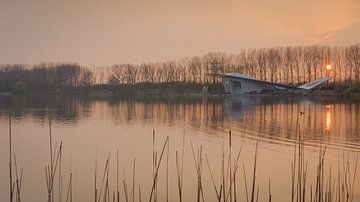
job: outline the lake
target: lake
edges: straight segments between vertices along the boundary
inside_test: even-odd
[[[9,114],[11,114],[12,130],[12,150],[15,154],[18,170],[23,169],[21,196],[24,201],[47,201],[46,175],[45,168],[50,162],[49,135],[49,126],[51,122],[53,148],[58,148],[62,140],[61,171],[57,169],[54,182],[55,199],[65,201],[71,172],[73,201],[94,201],[95,185],[95,166],[97,170],[97,187],[100,191],[107,159],[109,159],[108,174],[108,193],[112,201],[114,192],[119,189],[121,201],[125,201],[125,191],[129,198],[148,200],[152,189],[154,172],[153,163],[154,155],[159,163],[157,187],[154,196],[160,201],[178,201],[178,171],[183,166],[182,189],[183,201],[197,201],[198,179],[194,156],[201,168],[202,191],[205,201],[216,201],[216,195],[211,176],[219,190],[222,182],[222,166],[224,161],[225,168],[233,168],[232,172],[236,171],[236,197],[234,189],[230,195],[240,201],[246,201],[246,187],[251,192],[256,144],[258,146],[257,155],[255,191],[261,201],[269,201],[269,179],[272,201],[291,201],[292,185],[292,165],[296,144],[300,136],[304,160],[302,165],[306,170],[306,181],[307,199],[315,190],[317,169],[320,149],[326,149],[324,159],[324,190],[338,190],[338,176],[352,187],[349,190],[354,192],[354,201],[360,200],[360,171],[354,176],[357,156],[360,152],[360,101],[341,98],[319,98],[276,96],[253,96],[249,95],[201,98],[184,97],[166,98],[94,98],[54,96],[38,97],[0,97],[0,201],[9,201]],[[237,169],[235,169],[236,156],[241,148]],[[162,156],[163,146],[168,136],[170,138]],[[228,164],[229,152],[232,160]],[[229,141],[231,130],[231,148]],[[342,170],[349,174],[342,175]],[[199,155],[201,147],[201,161]]]

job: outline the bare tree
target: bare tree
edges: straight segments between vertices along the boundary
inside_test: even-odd
[[[112,75],[110,80],[119,84],[123,83],[124,84],[135,84],[137,81],[138,70],[137,67],[131,64],[125,64],[121,65],[117,65],[113,66],[112,71]]]
[[[95,82],[95,78],[93,72],[87,69],[83,68],[81,72],[80,81],[80,86],[84,87],[88,87],[94,84]]]
[[[360,44],[356,44],[358,45],[353,45],[346,48],[345,50],[346,54],[346,58],[347,64],[350,68],[352,74],[353,72],[355,81],[359,82],[360,80]]]
[[[274,82],[276,78],[276,75],[278,71],[279,65],[280,67],[281,58],[280,54],[278,50],[273,48],[267,51],[267,59],[269,67],[270,73],[270,78],[271,82]]]

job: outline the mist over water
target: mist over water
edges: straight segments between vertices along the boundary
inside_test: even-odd
[[[133,161],[136,157],[136,186],[140,185],[146,200],[151,189],[152,169],[152,135],[154,129],[156,134],[156,147],[159,151],[168,135],[170,139],[169,168],[169,194],[171,199],[178,199],[177,190],[175,152],[181,151],[183,134],[185,135],[184,180],[184,201],[196,201],[196,170],[191,152],[190,141],[196,149],[203,145],[204,152],[209,158],[216,181],[220,179],[221,144],[228,145],[228,130],[232,131],[232,149],[235,154],[241,147],[240,164],[250,176],[253,163],[255,145],[258,140],[259,147],[257,178],[260,201],[265,201],[267,197],[269,177],[272,183],[271,189],[274,201],[289,201],[291,196],[291,162],[293,157],[296,126],[300,127],[300,133],[304,135],[305,157],[308,161],[308,177],[309,183],[315,179],[316,167],[319,145],[326,146],[326,170],[331,164],[335,171],[344,155],[348,155],[351,166],[355,164],[356,155],[360,150],[360,100],[328,98],[315,99],[306,97],[260,96],[193,98],[122,98],[96,99],[81,97],[52,97],[0,97],[0,159],[2,163],[0,167],[0,201],[8,201],[8,114],[12,113],[13,141],[13,151],[16,155],[18,166],[24,168],[22,196],[26,201],[45,201],[47,196],[44,167],[49,163],[48,125],[51,118],[54,145],[63,140],[64,149],[62,170],[65,184],[68,180],[70,171],[73,172],[73,196],[76,201],[93,201],[95,154],[97,153],[99,171],[103,172],[106,159],[110,151],[110,186],[116,189],[116,151],[119,150],[120,160],[120,180],[126,179],[131,185]],[[216,200],[208,169],[204,162],[203,174],[204,194],[208,201]],[[242,168],[238,183],[239,199],[245,200]],[[161,165],[160,169],[159,188],[165,188],[165,166]],[[358,180],[355,184],[355,196],[360,194],[360,185]],[[165,199],[165,192],[159,191],[158,200]],[[121,192],[121,198],[125,193]]]

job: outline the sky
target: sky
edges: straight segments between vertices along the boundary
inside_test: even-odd
[[[0,64],[9,63],[19,63],[34,64],[42,62],[75,62],[80,64],[98,66],[128,63],[158,62],[167,60],[178,59],[189,56],[200,56],[210,52],[220,51],[230,53],[235,53],[242,49],[261,48],[302,45],[326,45],[343,46],[360,42],[360,0],[0,0]]]

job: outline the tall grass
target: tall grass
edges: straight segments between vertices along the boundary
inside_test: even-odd
[[[110,171],[111,156],[109,152],[99,178],[98,159],[97,151],[95,154],[94,197],[95,202],[125,201],[129,202],[142,201],[144,198],[150,202],[160,201],[159,194],[165,197],[165,201],[174,201],[170,194],[170,163],[175,162],[177,191],[179,202],[184,201],[184,162],[186,141],[183,133],[181,151],[175,151],[174,158],[173,162],[171,157],[170,139],[168,135],[158,151],[156,147],[156,135],[154,129],[152,139],[152,178],[149,187],[145,187],[146,192],[142,193],[142,185],[137,179],[138,168],[134,157],[132,164],[132,179],[128,182],[124,174],[122,181],[122,195],[120,189],[121,189],[119,172],[120,168],[119,161],[119,150],[116,154],[116,173],[114,177]],[[216,167],[212,166],[211,162],[202,145],[195,147],[189,139],[193,161],[195,166],[195,173],[196,179],[189,179],[196,183],[196,194],[193,199],[197,201],[208,201],[214,197],[220,202],[246,201],[248,202],[267,201],[271,202],[277,199],[272,193],[272,187],[276,186],[276,182],[268,178],[268,197],[260,198],[260,187],[257,182],[258,178],[259,151],[260,143],[256,142],[254,151],[252,171],[246,171],[243,161],[243,178],[238,173],[242,146],[237,152],[233,151],[233,143],[232,132],[228,131],[228,144],[222,142],[220,152],[220,163],[217,167],[221,171],[215,175]],[[294,145],[294,152],[290,166],[291,176],[290,175],[291,189],[289,193],[289,199],[293,202],[303,202],[307,201],[316,202],[354,201],[355,185],[357,177],[358,154],[356,158],[355,163],[352,167],[350,157],[344,153],[337,166],[337,170],[334,173],[334,165],[326,165],[326,146],[320,145],[315,173],[308,173],[308,161],[305,155],[305,136],[297,127],[296,132],[296,141]],[[49,118],[49,153],[50,159],[49,163],[45,168],[45,174],[48,202],[61,201],[72,202],[73,196],[73,174],[70,170],[67,187],[63,190],[62,158],[63,148],[63,142],[53,145],[52,122]],[[9,114],[9,186],[10,202],[22,200],[21,194],[23,171],[19,172],[16,157],[12,150],[12,132],[11,117]],[[166,180],[165,189],[159,189],[160,180],[158,180],[161,175]],[[203,167],[205,159],[209,175],[207,176]],[[204,185],[204,178],[209,178],[212,182]],[[112,187],[111,179],[115,181],[116,186]],[[308,179],[314,174],[314,181]],[[58,187],[56,194],[55,183]],[[213,191],[205,192],[204,189]],[[159,168],[166,166],[164,170]],[[144,193],[150,194],[145,197]]]
[[[181,162],[179,162],[179,158],[178,151],[176,151],[175,158],[176,159],[177,183],[178,187],[179,201],[182,202],[183,196],[183,178],[184,160],[185,136],[185,131],[183,134],[182,148],[181,155]]]
[[[18,167],[15,153],[13,153],[12,148],[12,118],[10,113],[9,115],[9,129],[8,127],[9,135],[9,198],[10,202],[16,201],[17,202],[21,202],[21,193],[23,174],[23,169],[21,168],[20,174]],[[14,173],[15,171],[15,177],[14,175],[13,171]]]
[[[202,146],[199,146],[201,147],[197,149],[197,153],[195,154],[194,148],[192,143],[191,142],[191,147],[193,156],[196,169],[197,179],[197,202],[204,201],[204,197],[202,181],[202,165],[203,153]]]
[[[162,150],[158,161],[157,158],[157,152],[155,152],[155,158],[154,164],[155,162],[154,168],[155,168],[152,182],[153,181],[150,195],[149,200],[150,201],[152,201],[154,195],[154,201],[157,201],[157,188],[156,190],[159,173],[159,170],[163,156],[165,149],[169,141],[169,137],[167,137],[162,148]],[[154,136],[155,138],[155,135]]]
[[[48,196],[48,202],[54,202],[55,198],[55,193],[54,191],[55,179],[58,168],[61,172],[61,163],[62,157],[61,159],[62,148],[63,142],[61,141],[58,147],[53,148],[52,134],[52,130],[51,119],[49,119],[49,144],[50,164],[48,164],[45,168],[46,183]],[[71,187],[71,176],[70,178],[69,187]],[[72,199],[67,197],[67,201],[68,200],[72,201]],[[61,174],[59,171],[59,177],[61,180]],[[71,195],[68,196],[71,197]]]
[[[9,114],[9,177],[10,181],[9,179],[10,185],[9,184],[10,190],[9,192],[10,196],[10,198],[9,196],[10,202],[14,201],[13,200],[13,184],[12,167],[12,135],[11,118],[11,114]]]
[[[318,158],[314,182],[315,184],[308,183],[308,162],[305,157],[305,152],[304,133],[300,133],[299,126],[296,130],[296,137],[297,137],[295,146],[293,160],[291,163],[291,185],[292,189],[291,196],[291,201],[302,202],[306,201],[317,202],[353,201],[356,178],[358,158],[358,154],[357,153],[355,164],[352,169],[350,165],[349,155],[345,156],[345,152],[343,152],[343,156],[341,161],[338,166],[337,177],[335,172],[333,172],[333,165],[330,164],[327,171],[325,162],[327,149],[326,145],[319,144]],[[326,172],[328,172],[328,176],[326,179]],[[310,190],[310,193],[306,192]]]

